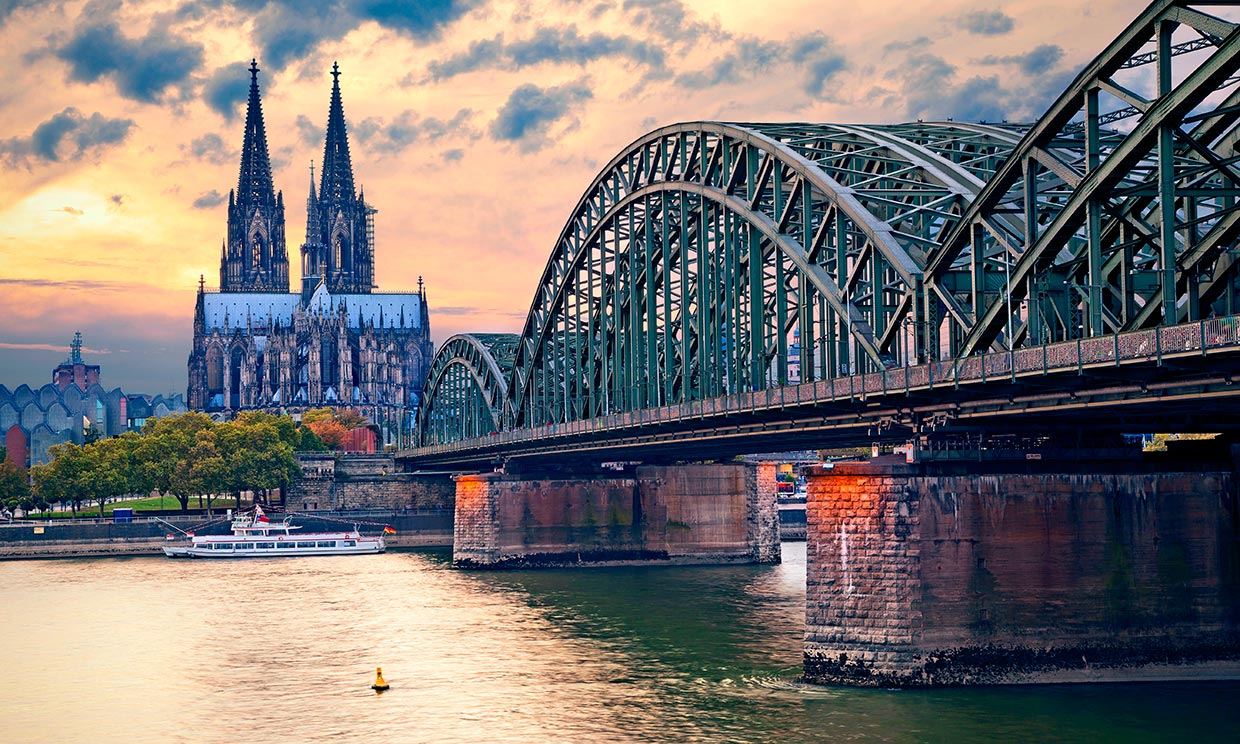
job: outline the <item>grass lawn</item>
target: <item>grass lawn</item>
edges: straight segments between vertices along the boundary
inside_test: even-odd
[[[116,508],[129,508],[134,510],[136,517],[142,511],[180,510],[180,503],[175,497],[169,495],[161,497],[155,496],[111,502],[104,506],[104,517],[110,517]],[[217,497],[212,500],[211,507],[220,510],[236,507],[235,497]],[[62,512],[32,513],[28,518],[41,519],[71,518],[74,514],[66,511]],[[98,516],[98,504],[87,504],[83,503],[78,512],[78,516]],[[188,504],[191,509],[199,508],[199,499],[192,497]],[[242,504],[243,508],[250,504],[243,498]],[[206,507],[206,500],[204,499],[201,507]]]

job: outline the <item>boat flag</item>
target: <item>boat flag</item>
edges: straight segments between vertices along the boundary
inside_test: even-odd
[[[389,525],[385,525],[383,531],[384,534],[396,534],[396,530]]]
[[[268,523],[271,521],[269,519],[262,509],[261,506],[256,504],[255,507],[256,512],[255,519],[256,522],[264,523]]]

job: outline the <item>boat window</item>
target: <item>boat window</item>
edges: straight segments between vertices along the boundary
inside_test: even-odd
[[[311,541],[304,542],[297,542],[296,544],[298,548],[312,548],[316,546],[316,543]]]
[[[317,547],[324,548],[329,548],[334,547],[334,541],[327,540],[329,541],[317,541]]]
[[[234,548],[233,544],[229,543],[215,543],[213,546],[214,549],[219,550],[230,550]]]
[[[288,549],[295,548],[297,544],[289,542],[290,543],[279,543],[275,546],[279,549]]]
[[[353,540],[343,540],[342,543],[344,547],[351,547],[355,546],[356,542]]]
[[[255,544],[255,548],[262,549],[272,549],[275,547],[275,543],[269,542],[259,542]]]
[[[236,549],[241,550],[248,550],[253,549],[253,544],[247,543],[236,543],[235,545]]]

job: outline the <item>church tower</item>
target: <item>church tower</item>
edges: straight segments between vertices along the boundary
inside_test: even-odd
[[[282,193],[276,194],[274,190],[257,78],[259,70],[255,59],[250,67],[251,79],[238,186],[229,196],[227,239],[222,252],[220,270],[220,292],[287,292],[289,288],[288,260],[284,232],[284,210]]]
[[[302,246],[303,262],[302,295],[308,297],[322,280],[332,294],[369,294],[374,286],[374,261],[373,216],[376,211],[364,202],[364,193],[359,194],[355,189],[339,82],[339,66],[334,63],[332,71],[333,81],[319,191],[315,193],[312,175],[307,208],[307,228],[306,243]]]

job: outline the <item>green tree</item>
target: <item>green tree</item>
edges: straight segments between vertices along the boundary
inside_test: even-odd
[[[328,451],[328,447],[318,435],[310,428],[306,426],[302,426],[297,429],[299,435],[298,442],[295,447],[296,451],[317,452],[324,452]]]
[[[31,492],[26,471],[16,466],[7,459],[7,450],[0,446],[0,505],[10,511],[20,508],[24,511],[29,511],[28,507],[31,496]]]
[[[71,512],[75,515],[84,500],[90,499],[91,485],[89,481],[92,464],[92,458],[85,448],[69,442],[49,447],[49,454],[52,459],[45,465],[32,469],[32,474],[38,494],[49,503],[63,503],[69,505]]]
[[[151,488],[172,495],[179,503],[182,511],[188,510],[190,498],[197,493],[185,489],[195,487],[190,474],[192,469],[191,454],[198,442],[198,433],[211,430],[216,424],[206,413],[188,412],[183,414],[149,420],[143,428],[142,437],[136,453],[136,461]]]

